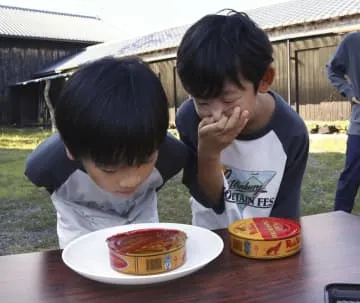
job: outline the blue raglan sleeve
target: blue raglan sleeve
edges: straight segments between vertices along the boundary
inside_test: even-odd
[[[294,136],[286,148],[287,158],[284,174],[275,203],[270,216],[295,219],[299,219],[300,215],[301,188],[308,157],[309,147],[309,138],[305,126],[303,126],[304,130],[302,134]]]
[[[159,171],[163,179],[163,184],[156,190],[159,190],[168,180],[181,171],[184,167],[188,157],[189,151],[186,145],[182,142],[169,133],[168,133],[164,141],[161,145],[159,149],[159,153],[157,162],[156,167]]]
[[[198,183],[197,176],[198,165],[197,164],[197,134],[198,124],[200,120],[195,111],[193,103],[191,99],[185,101],[179,109],[176,115],[176,126],[181,140],[188,148],[188,157],[183,172],[183,183],[188,189],[192,196],[205,207],[212,208],[218,214],[223,213],[225,209],[224,194],[224,187],[221,197],[222,197],[216,207],[210,205],[206,196],[201,189]]]
[[[50,193],[56,190],[78,166],[76,162],[72,161],[67,158],[64,145],[58,133],[56,133],[43,142],[27,157],[25,164],[25,169],[24,174],[32,183],[39,187],[43,187]]]
[[[345,37],[341,42],[337,48],[333,56],[329,61],[326,67],[327,76],[331,84],[346,98],[351,101],[354,96],[355,98],[354,90],[352,85],[346,77],[348,69],[348,52],[347,45],[352,36],[350,34]]]

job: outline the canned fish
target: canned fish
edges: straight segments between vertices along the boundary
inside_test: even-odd
[[[115,270],[123,273],[139,275],[156,274],[173,270],[181,266],[185,262],[186,254],[186,235],[183,231],[171,229],[162,229],[156,228],[152,229],[143,229],[117,234],[106,239],[109,249],[111,267]]]
[[[228,227],[228,229],[230,236],[230,249],[237,254],[245,257],[259,259],[272,259],[290,256],[298,252],[301,248],[301,228],[300,224],[293,220],[271,217],[265,217],[263,218],[253,218],[240,220],[233,223]]]

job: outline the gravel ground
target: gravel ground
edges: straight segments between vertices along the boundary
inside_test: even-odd
[[[5,255],[17,253],[28,252],[30,247],[32,251],[42,250],[46,249],[44,247],[45,245],[48,249],[55,248],[59,247],[56,244],[57,239],[56,234],[56,230],[49,230],[36,232],[32,231],[31,232],[22,230],[2,231],[0,233],[0,255]]]
[[[58,247],[57,242],[56,228],[55,213],[48,210],[45,211],[49,214],[49,218],[42,215],[43,210],[39,207],[35,207],[19,201],[0,201],[1,204],[8,205],[8,209],[3,209],[0,213],[0,255],[4,255],[49,249]]]

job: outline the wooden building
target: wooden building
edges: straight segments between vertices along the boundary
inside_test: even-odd
[[[325,121],[344,120],[349,119],[350,102],[341,97],[329,83],[326,75],[325,66],[345,33],[360,30],[360,0],[293,0],[255,9],[247,12],[268,34],[273,45],[274,51],[274,64],[277,74],[273,89],[279,92],[300,114],[306,120],[321,120]],[[154,33],[128,41],[107,43],[89,47],[81,53],[47,68],[44,72],[53,75],[60,75],[76,69],[84,63],[109,55],[119,57],[136,54],[143,58],[159,76],[167,94],[173,114],[187,96],[176,73],[176,51],[182,37],[189,25],[186,25]],[[39,75],[43,74],[40,70]]]
[[[75,15],[0,5],[0,124],[17,124],[24,125],[36,123],[45,112],[42,100],[44,82],[31,80],[36,72],[70,55],[78,52],[88,46],[118,37],[119,31],[112,27],[108,26],[96,17]],[[58,95],[59,87],[59,81],[52,86],[51,93],[54,97]],[[51,76],[57,79],[57,74]]]

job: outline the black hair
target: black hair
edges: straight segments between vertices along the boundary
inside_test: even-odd
[[[85,66],[76,71],[65,84],[59,99],[56,104],[55,112],[56,124],[62,139],[72,155],[76,160],[89,159],[100,165],[115,165],[120,164],[132,166],[146,163],[151,155],[157,150],[165,138],[169,123],[169,115],[167,98],[160,81],[148,66],[137,57],[123,59],[107,58],[101,59]]]
[[[271,43],[266,33],[261,29],[250,19],[246,13],[229,10],[227,14],[215,14],[207,15],[199,20],[188,29],[184,35],[177,52],[177,70],[180,78],[185,90],[194,97],[206,99],[220,96],[222,92],[224,81],[228,80],[236,84],[239,88],[243,88],[239,79],[239,73],[246,80],[253,82],[255,92],[266,71],[273,60],[273,51]]]

